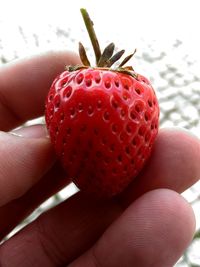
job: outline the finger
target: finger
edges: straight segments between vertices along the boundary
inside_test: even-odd
[[[164,129],[159,132],[157,139],[155,143],[153,152],[147,164],[143,170],[139,175],[122,195],[121,199],[125,201],[127,206],[132,201],[146,192],[158,188],[168,188],[181,193],[198,181],[200,177],[200,140],[187,131],[174,128],[175,129]]]
[[[90,240],[92,243],[94,236],[100,231],[96,229],[105,229],[105,226],[109,224],[116,216],[116,209],[120,214],[122,202],[125,209],[134,197],[133,191],[137,195],[137,190],[134,191],[134,187],[131,186],[130,190],[123,194],[121,198],[116,201],[120,201],[116,204],[114,199],[114,204],[111,202],[102,204],[101,209],[98,203],[95,202],[91,203],[82,194],[78,194],[73,197],[73,201],[69,201],[70,204],[63,204],[63,210],[57,209],[48,213],[44,217],[43,222],[49,221],[51,217],[58,217],[58,223],[64,224],[69,230],[70,228],[68,217],[72,218],[71,222],[75,229],[77,224],[77,236],[80,230],[79,242],[80,250],[85,246],[84,240]],[[172,183],[178,179],[183,179],[181,180],[186,186],[190,184],[190,174],[193,174],[197,172],[198,168],[195,163],[196,159],[198,162],[198,155],[194,153],[194,147],[198,147],[198,142],[196,138],[184,133],[182,140],[184,142],[184,137],[189,138],[189,143],[182,151],[186,157],[184,165],[178,165],[173,168],[170,176],[170,171],[167,177],[167,179],[172,181]],[[35,208],[34,200],[37,199],[36,206],[45,199],[37,197],[38,192],[45,192],[45,185],[49,182],[44,182],[43,186],[39,186],[30,194],[28,191],[27,195],[19,200],[19,204],[23,207],[19,213],[18,211],[19,216],[11,214],[7,216],[4,215],[10,213],[10,209],[18,205],[17,203],[12,203],[9,207],[5,207],[1,213],[0,209],[0,217],[9,218],[9,223],[14,222],[18,223],[22,217],[23,218]],[[174,160],[173,156],[177,149],[179,150],[183,147],[176,136],[179,136],[179,132],[174,131],[174,136],[169,139],[170,133],[162,131],[158,138],[160,141],[157,140],[155,151],[152,156],[159,159],[159,155],[157,154],[159,151],[169,159],[167,162],[171,168],[170,158]],[[158,182],[160,178],[160,186],[165,186],[162,183],[163,176],[167,175],[163,172],[171,169],[158,168],[158,172],[153,172],[154,168],[151,167],[151,159],[148,165],[149,172],[153,171],[151,180],[151,174],[148,179],[150,179],[149,183],[153,181],[155,175],[156,175]],[[107,221],[106,225],[101,219],[97,221],[95,227],[90,225],[93,223],[94,217],[98,218],[101,213],[99,209],[105,210],[105,204],[108,215],[104,214],[103,217]],[[83,220],[82,216],[88,217],[90,229],[89,233],[87,232],[87,228],[83,223],[80,228],[79,222]],[[2,227],[0,227],[1,233],[7,233],[5,225],[1,223]],[[50,229],[54,227],[54,223],[49,225],[49,230],[47,230],[50,235],[53,231]],[[175,176],[180,174],[182,168],[184,168],[184,173],[180,176]],[[180,144],[177,146],[176,142],[173,144],[172,140],[176,140]],[[160,161],[158,165],[163,165]],[[73,210],[74,215],[70,214]],[[170,139],[172,143],[168,144]],[[51,180],[55,182],[52,176]],[[140,188],[140,193],[142,192],[142,188]],[[91,237],[91,240],[88,236],[88,233]],[[60,236],[58,232],[56,236]],[[191,164],[190,159],[193,159]],[[52,185],[52,189],[55,185],[55,184]],[[80,240],[84,241],[81,244]],[[97,205],[100,209],[96,208]],[[81,211],[84,210],[85,214]],[[60,238],[62,239],[62,233]],[[148,190],[147,186],[146,190]]]
[[[70,267],[81,266],[86,266],[90,267],[97,266],[107,267],[130,266],[172,266],[178,259],[191,241],[195,228],[195,224],[194,215],[189,205],[176,193],[169,190],[161,189],[147,193],[131,205],[106,231],[96,244],[84,254],[70,265]],[[44,227],[35,228],[33,224],[22,231],[22,232],[3,244],[0,250],[0,262],[3,267],[6,262],[6,267],[13,266],[33,266],[34,262],[38,267],[43,266],[62,266],[69,264],[69,258],[77,257],[84,249],[77,253],[72,252],[76,246],[80,248],[80,243],[84,242],[77,235],[77,225],[63,223],[58,225],[54,219],[53,234],[49,235],[48,228],[48,224]],[[79,225],[83,224],[90,229],[91,224],[86,217],[84,221],[79,221]],[[101,211],[99,219],[105,220]],[[58,231],[62,232],[57,236]],[[71,217],[68,218],[71,223]],[[95,223],[95,217],[92,222]]]
[[[100,202],[96,200],[92,200],[80,192],[79,192],[66,201],[43,214],[17,234],[4,243],[3,248],[0,247],[0,266],[3,265],[1,261],[2,258],[12,257],[11,254],[9,256],[4,254],[4,251],[10,250],[17,254],[12,256],[16,258],[16,262],[10,262],[10,266],[24,266],[28,267],[34,264],[39,267],[42,266],[64,266],[66,262],[70,262],[92,246],[111,222],[118,217],[121,212],[121,207],[116,204],[114,200],[107,202]]]
[[[168,190],[161,189],[155,190],[145,194],[129,207],[122,215],[122,216],[109,227],[97,243],[88,251],[73,263],[67,266],[72,267],[84,266],[93,267],[100,266],[105,267],[138,266],[142,267],[151,266],[157,267],[164,266],[173,266],[175,264],[191,241],[195,230],[195,221],[192,209],[184,199],[175,192]]]
[[[32,126],[31,128],[23,129],[23,136],[17,136],[15,132],[15,134],[0,132],[0,199],[0,206],[5,204],[12,200],[17,198],[21,196],[33,186],[51,167],[55,160],[55,156],[51,145],[48,138],[40,136],[42,126],[38,130],[39,126]]]
[[[66,177],[66,175],[58,162],[56,162],[50,170],[30,189],[22,196],[20,198],[16,199],[1,207],[0,208],[0,218],[5,218],[2,220],[0,220],[0,242],[4,238],[21,222],[28,216],[41,204],[64,187],[67,186],[70,182]]]
[[[70,52],[49,52],[41,55],[15,61],[7,64],[1,68],[0,77],[0,120],[1,130],[7,131],[19,125],[28,120],[42,115],[44,111],[44,106],[46,95],[53,80],[57,74],[64,70],[66,65],[75,64],[79,63],[78,56]]]

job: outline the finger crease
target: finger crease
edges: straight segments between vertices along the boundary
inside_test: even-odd
[[[53,245],[54,243],[52,239],[51,239],[49,234],[47,233],[46,232],[45,227],[43,225],[43,221],[42,223],[41,217],[35,221],[36,225],[37,238],[43,252],[47,259],[48,260],[56,266],[57,266],[58,262],[57,258],[59,257],[55,256],[55,249],[49,249],[49,245]]]
[[[95,247],[96,246],[92,247],[91,252],[92,259],[94,264],[94,267],[102,267],[104,266],[100,263],[99,258],[96,253],[96,251]]]

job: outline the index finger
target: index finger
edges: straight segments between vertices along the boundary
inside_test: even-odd
[[[77,55],[71,52],[62,51],[56,52],[51,51],[43,54],[24,59],[16,60],[3,66],[0,71],[0,130],[7,131],[20,125],[27,120],[33,119],[42,115],[44,111],[44,105],[46,96],[53,79],[62,71],[63,71],[66,65],[74,65],[80,62]]]

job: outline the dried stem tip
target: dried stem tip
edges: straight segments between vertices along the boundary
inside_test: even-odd
[[[80,41],[79,44],[79,55],[82,62],[84,66],[91,66],[90,61],[89,61],[84,47]]]
[[[106,67],[107,65],[108,60],[110,59],[113,54],[115,45],[113,44],[115,43],[110,43],[104,50],[100,58],[98,63],[98,67]]]

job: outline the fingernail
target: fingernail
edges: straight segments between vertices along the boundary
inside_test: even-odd
[[[48,138],[48,132],[46,126],[47,125],[41,124],[37,125],[35,125],[22,127],[10,132],[10,134],[20,137],[31,138]]]

